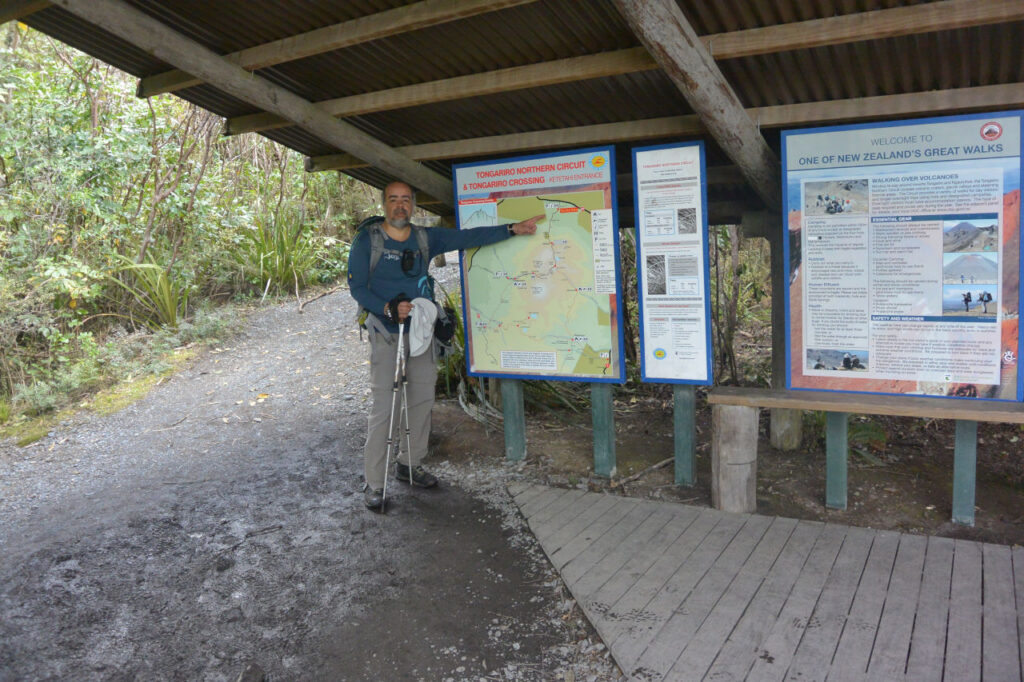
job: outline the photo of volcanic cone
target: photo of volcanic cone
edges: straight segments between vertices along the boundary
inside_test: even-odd
[[[996,252],[998,246],[997,221],[993,218],[991,219],[945,221],[943,225],[943,249],[944,253],[959,252]]]
[[[997,254],[993,252],[978,253],[945,253],[943,260],[943,283],[964,285],[979,284],[997,284],[999,272]]]

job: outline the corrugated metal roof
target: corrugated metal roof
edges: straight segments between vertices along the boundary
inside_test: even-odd
[[[640,45],[611,0],[538,0],[458,19],[259,69],[258,75],[312,102],[584,55],[620,50]],[[1024,21],[1017,21],[831,44],[719,60],[717,64],[745,107],[768,107],[1024,82],[1024,62],[1019,56]],[[655,69],[377,112],[345,119],[359,129],[394,147],[692,114],[684,97],[660,70]],[[412,4],[403,0],[252,0],[214,4],[205,0],[125,0],[171,28],[222,55]],[[681,0],[678,4],[699,35],[718,34],[918,5],[947,9],[968,3],[889,0]],[[156,75],[172,68],[154,57],[54,6],[23,19],[29,25],[139,77]],[[209,84],[181,90],[178,95],[221,116],[235,117],[259,110]],[[265,131],[266,136],[312,157],[339,152],[310,132],[291,127]],[[377,169],[361,168],[348,173],[377,185],[391,179]],[[428,167],[448,175],[452,161],[430,161]],[[715,187],[722,196],[736,198],[742,189]],[[712,140],[708,140],[708,157],[723,157]],[[770,145],[777,146],[777,132],[765,130]]]

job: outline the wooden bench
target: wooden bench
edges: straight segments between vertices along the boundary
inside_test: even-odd
[[[761,389],[740,387],[717,387],[708,392],[708,401],[712,406],[712,498],[715,508],[748,513],[756,511],[756,458],[758,438],[759,408],[775,408],[822,411],[826,412],[826,507],[845,510],[847,504],[847,418],[849,414],[872,414],[956,420],[953,483],[953,522],[974,525],[977,421],[1024,424],[1024,405],[1017,403],[933,397],[858,394],[826,391]]]

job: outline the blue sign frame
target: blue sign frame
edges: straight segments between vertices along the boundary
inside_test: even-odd
[[[1021,142],[1017,149],[1016,188],[1020,197],[1022,171],[1024,166],[1024,111],[999,111],[949,116],[939,116],[906,120],[818,127],[783,131],[781,137],[783,202],[782,207],[782,221],[786,292],[783,297],[785,305],[785,344],[786,388],[793,390],[828,390],[832,392],[877,395],[904,395],[915,397],[993,402],[1021,402],[1024,398],[1024,365],[1020,362],[1024,348],[1024,331],[1020,326],[1020,313],[1024,306],[1024,280],[1019,277],[1017,297],[1017,345],[1016,398],[1005,397],[999,398],[851,390],[793,386],[790,287],[792,283],[789,217],[791,210],[788,147],[789,138],[802,135],[868,129],[886,129],[942,123],[991,119],[1017,118],[1020,122]],[[1024,274],[1024,249],[1020,244],[1020,229],[1021,209],[1018,201],[1018,248],[1017,261],[1018,275]],[[1015,187],[1005,184],[1009,171],[1004,172],[1003,196]],[[924,163],[928,159],[915,158],[902,163]],[[833,166],[815,166],[815,170],[843,166],[838,164]],[[851,170],[875,167],[871,166],[850,166]],[[892,161],[889,165],[898,165],[901,161]]]
[[[697,385],[712,385],[713,381],[711,313],[710,304],[709,238],[705,145],[702,140],[632,148],[634,216],[638,298],[638,327],[640,343],[641,378],[642,382]],[[643,279],[642,275],[645,262],[643,258],[640,233],[641,220],[640,215],[637,157],[638,153],[668,149],[697,147],[699,151],[701,216],[702,216],[701,232],[703,260],[702,285],[704,303],[706,379],[651,377],[647,374],[646,357],[646,338],[644,326],[644,308]]]
[[[465,358],[467,373],[471,376],[530,380],[572,381],[591,383],[624,383],[626,379],[623,327],[623,307],[621,262],[618,229],[619,225],[614,146],[607,146],[565,150],[512,157],[506,157],[453,165],[452,170],[453,191],[456,205],[456,229],[462,229],[459,213],[459,198],[469,198],[480,192],[462,192],[458,182],[458,171],[474,167],[504,164],[515,164],[542,159],[550,159],[567,156],[603,153],[607,155],[611,198],[614,256],[616,311],[615,315],[616,325],[615,341],[618,348],[618,377],[578,376],[508,372],[485,372],[472,369],[470,359],[470,330],[466,328],[464,337],[466,341]],[[465,269],[465,254],[459,251],[463,322],[468,321],[467,296]]]

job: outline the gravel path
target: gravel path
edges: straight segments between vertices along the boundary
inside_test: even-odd
[[[29,448],[0,444],[0,680],[61,679],[236,680],[247,667],[271,680],[617,680],[621,677],[522,522],[504,487],[527,474],[500,461],[457,463],[434,451],[428,461],[446,484],[434,492],[397,486],[388,516],[372,515],[361,506],[361,453],[368,396],[366,349],[353,325],[354,303],[344,290],[311,303],[300,316],[293,301],[254,313],[243,334],[206,354],[132,406],[110,417],[77,416]]]

